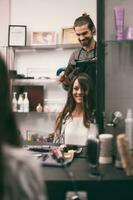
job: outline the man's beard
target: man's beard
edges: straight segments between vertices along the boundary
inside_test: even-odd
[[[87,47],[91,44],[92,38],[93,37],[89,38],[91,37],[87,37],[83,40],[79,40],[79,41],[82,45],[83,47]]]

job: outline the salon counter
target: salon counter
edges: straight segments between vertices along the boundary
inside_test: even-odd
[[[89,169],[87,161],[83,158],[75,158],[72,163],[67,166],[67,169],[61,167],[43,166],[44,179],[46,182],[49,198],[51,200],[64,200],[65,198],[66,192],[71,191],[77,190],[78,191],[86,191],[89,200],[97,200],[101,199],[104,200],[104,199],[108,200],[112,199],[113,200],[126,200],[133,199],[133,177],[129,177],[125,175],[125,173],[122,169],[118,169],[113,166],[115,165],[100,165],[100,172],[101,176],[97,176],[97,177],[89,175]],[[71,174],[71,179],[68,174],[68,173]]]

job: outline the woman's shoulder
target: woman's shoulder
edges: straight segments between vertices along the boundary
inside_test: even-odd
[[[16,147],[6,144],[4,146],[3,144],[3,149],[5,156],[11,157],[14,158],[18,158],[18,160],[28,159],[26,158],[30,156],[30,152],[29,152],[25,149],[20,147]]]
[[[4,145],[3,148],[3,153],[4,155],[6,176],[5,177],[5,184],[7,185],[6,194],[8,196],[10,195],[10,191],[12,191],[12,199],[18,199],[35,200],[33,199],[39,200],[46,199],[46,194],[44,191],[44,180],[43,180],[41,167],[36,158],[34,158],[32,154],[26,150],[22,148],[19,148],[13,147],[9,145]],[[23,195],[22,196],[21,191],[23,191]],[[14,184],[11,183],[13,182]]]
[[[4,145],[3,147],[4,157],[5,155],[7,165],[10,166],[14,165],[14,167],[21,166],[25,165],[25,167],[33,170],[36,171],[36,167],[37,168],[39,167],[39,163],[37,159],[32,157],[34,156],[33,155],[25,149],[24,148],[9,146],[11,145]]]

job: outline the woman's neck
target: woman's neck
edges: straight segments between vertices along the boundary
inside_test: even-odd
[[[83,116],[83,109],[82,105],[76,105],[76,106],[73,112],[72,113],[73,118],[74,117],[78,117]]]

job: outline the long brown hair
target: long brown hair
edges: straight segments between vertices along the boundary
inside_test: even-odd
[[[4,175],[6,172],[5,173],[4,160],[4,156],[2,148],[3,144],[8,144],[14,146],[21,146],[21,141],[20,136],[16,123],[14,115],[12,111],[12,109],[10,97],[10,82],[8,76],[8,70],[6,64],[3,59],[1,55],[0,56],[0,199],[2,200],[4,193]]]
[[[68,92],[67,100],[63,110],[58,116],[56,120],[56,124],[55,133],[56,133],[58,129],[60,133],[62,125],[69,117],[70,117],[75,108],[76,104],[75,100],[74,99],[72,94],[74,82],[78,79],[79,84],[85,95],[84,94],[83,101],[83,122],[85,127],[89,127],[90,125],[90,119],[92,112],[94,108],[94,95],[93,84],[92,80],[90,76],[84,73],[82,73],[73,79],[72,83]]]

